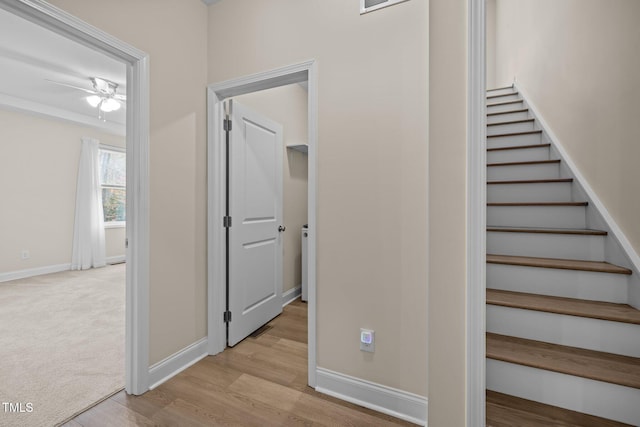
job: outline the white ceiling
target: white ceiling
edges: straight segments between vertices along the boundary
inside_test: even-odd
[[[88,89],[93,89],[89,77],[98,77],[112,81],[119,85],[116,93],[126,95],[126,66],[120,62],[41,27],[0,9],[0,107],[14,110],[25,111],[68,120],[98,128],[113,133],[124,135],[126,117],[125,106],[116,112],[106,113],[106,123],[97,118],[97,109],[90,106],[85,100],[89,93],[45,81],[48,79]]]

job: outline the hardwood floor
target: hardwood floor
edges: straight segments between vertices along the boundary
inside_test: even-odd
[[[129,396],[123,391],[81,414],[64,425],[69,427],[86,426],[192,426],[215,425],[255,426],[306,425],[359,426],[408,426],[413,424],[318,393],[306,385],[307,375],[307,308],[305,303],[297,300],[284,308],[284,312],[263,328],[234,347],[216,356],[209,356],[143,396]]]
[[[625,424],[564,409],[487,390],[487,427],[539,427],[544,426],[555,427],[632,427]]]

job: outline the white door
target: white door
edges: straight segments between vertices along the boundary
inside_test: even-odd
[[[281,125],[249,109],[234,101],[231,110],[231,128],[229,146],[229,213],[231,220],[229,231],[229,309],[232,318],[228,325],[228,345],[233,346],[257,329],[282,312],[282,297],[283,229],[282,214],[283,174],[282,170],[283,154],[283,131]]]

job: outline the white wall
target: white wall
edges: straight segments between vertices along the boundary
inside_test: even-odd
[[[312,59],[318,60],[319,103],[318,188],[318,241],[317,312],[318,366],[424,396],[427,392],[427,201],[428,95],[428,1],[413,0],[360,16],[358,2],[339,0],[306,1],[292,0],[232,0],[217,3],[209,7],[209,82],[213,83]],[[359,351],[359,331],[362,326],[376,331],[376,353],[369,354]]]
[[[287,145],[298,143],[307,143],[307,91],[301,86],[297,84],[285,86],[239,96],[234,99],[239,102],[273,120],[283,125],[284,132],[283,165],[283,217],[286,228],[284,236],[283,279],[283,293],[301,285],[301,225],[308,223],[307,207],[308,193],[308,156],[298,151],[286,148]]]
[[[525,89],[574,162],[632,244],[636,252],[640,252],[640,199],[637,188],[640,177],[637,161],[640,157],[640,128],[637,124],[640,113],[640,73],[640,56],[638,52],[640,44],[640,2],[633,0],[497,0],[496,69],[498,85],[509,84],[516,76],[519,85]]]
[[[0,193],[2,200],[0,215],[0,274],[42,267],[70,264],[71,260],[77,176],[82,136],[96,138],[102,143],[117,146],[124,146],[124,138],[100,132],[88,127],[41,117],[0,109]],[[105,235],[108,257],[125,255],[123,229],[107,229]],[[29,250],[31,259],[21,260],[21,250]]]
[[[497,88],[496,81],[496,51],[496,0],[486,0],[486,81],[486,88],[489,89]]]

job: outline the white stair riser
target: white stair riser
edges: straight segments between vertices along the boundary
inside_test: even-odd
[[[486,280],[487,288],[537,294],[615,303],[627,303],[628,276],[619,274],[543,268],[510,265],[487,263],[486,269],[487,275]]]
[[[500,95],[511,93],[516,93],[515,89],[512,87],[506,87],[508,88],[504,88],[497,90],[493,90],[485,92],[487,96]]]
[[[520,162],[527,161],[550,160],[550,150],[548,146],[542,146],[544,145],[538,147],[507,150],[487,151],[487,163],[497,163]]]
[[[586,214],[584,206],[487,206],[487,226],[494,226],[527,227],[554,228],[586,228]]]
[[[604,236],[564,235],[541,233],[491,232],[487,232],[487,253],[507,255],[569,259],[595,261],[604,261]]]
[[[486,313],[487,331],[494,333],[562,345],[635,357],[640,357],[640,325],[617,322],[530,310],[506,307],[488,304]]]
[[[529,118],[528,110],[523,112],[517,112],[501,114],[491,115],[487,115],[487,124],[509,121],[517,120],[521,120]]]
[[[487,389],[531,400],[633,425],[640,425],[640,390],[632,388],[587,379],[490,359],[487,359],[486,369]]]
[[[487,113],[505,112],[509,111],[519,110],[524,108],[524,104],[521,100],[521,102],[511,103],[499,105],[487,105]],[[492,104],[499,104],[499,101]]]
[[[487,202],[555,202],[570,201],[572,197],[571,182],[554,182],[552,183],[505,184],[491,184],[487,185]]]
[[[487,148],[499,148],[517,146],[522,146],[540,144],[542,140],[541,133],[535,133],[529,134],[495,137],[487,137]]]
[[[526,121],[528,122],[516,123],[510,123],[498,125],[491,126],[487,126],[487,135],[492,135],[519,132],[534,131],[534,121]]]
[[[505,166],[487,166],[487,181],[493,181],[522,180],[547,179],[555,179],[560,178],[560,168],[559,163],[544,163],[540,164],[509,165]]]
[[[494,98],[490,98],[486,100],[486,104],[491,104],[495,103],[504,102],[515,100],[519,100],[521,99],[518,93],[512,93],[509,92],[505,93],[493,93],[487,96],[491,96]]]

